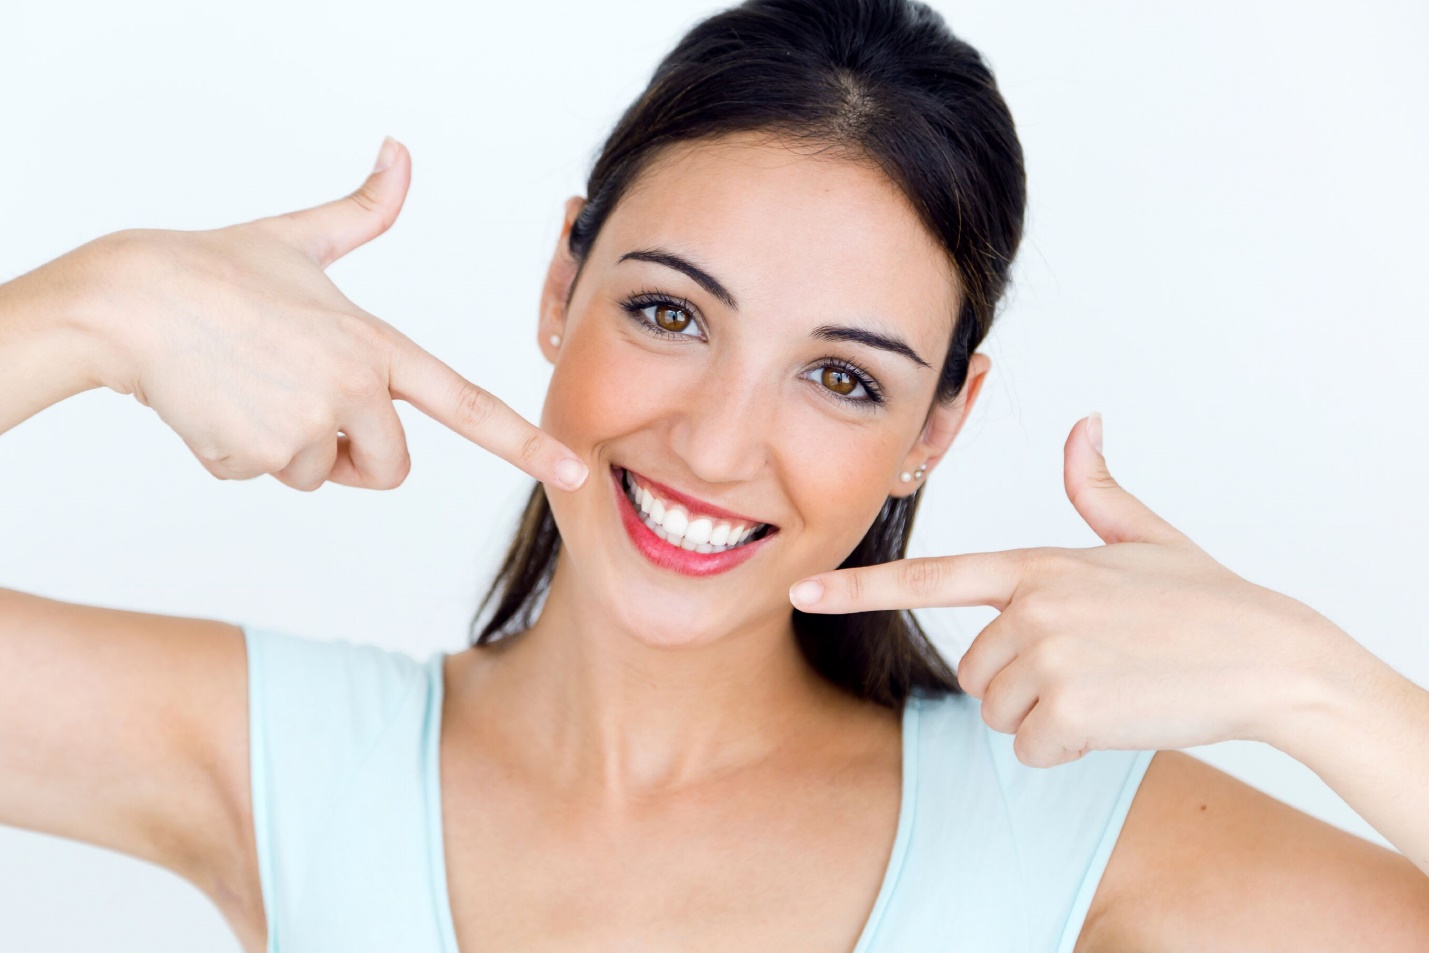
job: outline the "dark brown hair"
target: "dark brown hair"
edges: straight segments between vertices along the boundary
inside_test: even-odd
[[[620,118],[596,158],[586,188],[587,200],[569,232],[569,252],[582,267],[605,219],[662,150],[674,143],[759,130],[786,142],[807,143],[877,167],[903,192],[927,228],[944,246],[963,293],[934,400],[952,401],[964,390],[971,355],[990,331],[1020,239],[1026,203],[1023,157],[1011,115],[979,53],[952,33],[940,15],[918,0],[749,0],[698,22],[660,63],[647,87]],[[837,615],[807,614],[791,608],[798,645],[810,664],[831,681],[860,697],[899,709],[911,691],[936,695],[962,692],[955,674],[908,611],[879,611]],[[489,604],[496,602],[474,645],[522,631],[535,621],[554,570],[561,540],[541,484],[535,485],[513,541],[470,626],[474,634]],[[922,487],[908,497],[891,497],[841,569],[904,558]]]

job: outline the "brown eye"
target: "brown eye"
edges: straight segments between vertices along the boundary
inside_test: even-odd
[[[841,395],[849,395],[860,383],[849,373],[834,367],[825,367],[822,372],[822,382],[824,386]]]
[[[655,305],[655,322],[661,329],[671,332],[679,332],[685,329],[690,323],[690,315],[682,309],[671,308],[664,305]]]

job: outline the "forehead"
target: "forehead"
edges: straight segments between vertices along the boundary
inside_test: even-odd
[[[819,324],[831,317],[856,318],[902,332],[939,358],[948,341],[959,298],[957,277],[944,249],[927,230],[901,191],[875,167],[761,135],[745,134],[718,139],[682,142],[666,149],[648,166],[602,227],[599,253],[610,265],[627,250],[658,247],[678,252],[700,264],[735,295],[741,311],[796,308],[802,323]]]

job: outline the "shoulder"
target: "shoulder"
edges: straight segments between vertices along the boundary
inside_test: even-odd
[[[1204,948],[1223,949],[1273,945],[1294,948],[1421,950],[1429,928],[1429,880],[1404,856],[1317,819],[1182,751],[1158,752],[1133,802],[1075,952],[1131,949],[1167,949],[1178,946],[1192,928]]]

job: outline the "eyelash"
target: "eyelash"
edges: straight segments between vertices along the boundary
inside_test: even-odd
[[[652,335],[667,339],[693,336],[678,332],[672,332],[657,326],[644,316],[643,310],[654,305],[688,313],[696,327],[703,330],[699,311],[685,298],[643,289],[620,302],[621,309],[640,327]],[[885,398],[882,388],[873,377],[861,368],[843,359],[830,356],[822,359],[812,369],[834,368],[849,374],[863,387],[868,396],[862,398],[848,397],[826,387],[819,387],[837,401],[862,409],[868,409],[884,402]]]

